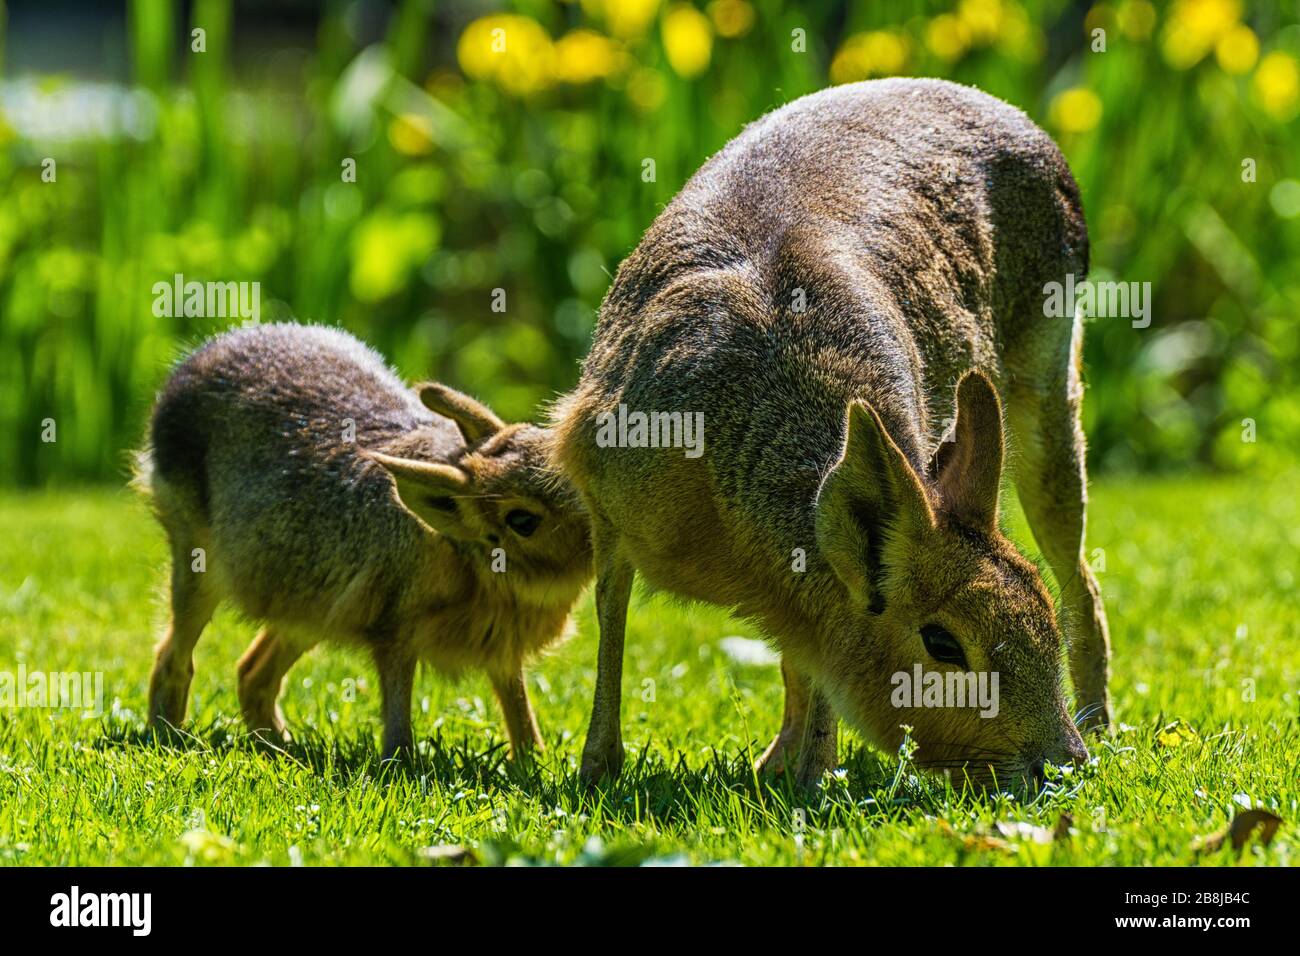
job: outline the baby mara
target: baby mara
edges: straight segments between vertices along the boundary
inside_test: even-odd
[[[408,389],[373,351],[339,330],[287,324],[248,327],[219,335],[178,365],[160,394],[137,478],[168,535],[172,558],[170,627],[159,647],[150,685],[149,724],[179,726],[185,718],[195,644],[223,598],[264,626],[238,663],[238,700],[250,731],[289,738],[277,701],[284,676],[303,653],[326,637],[365,648],[375,660],[382,694],[384,758],[392,758],[412,745],[410,710],[415,665],[422,660],[450,674],[472,667],[486,669],[504,714],[512,755],[520,755],[542,743],[524,681],[522,662],[561,636],[573,604],[591,574],[588,523],[574,492],[548,468],[543,449],[547,432],[527,424],[505,424],[483,404],[439,384]]]

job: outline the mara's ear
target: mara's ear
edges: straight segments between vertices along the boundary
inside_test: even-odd
[[[876,412],[867,403],[856,401],[849,405],[844,454],[823,482],[816,505],[816,533],[818,546],[853,596],[878,612],[883,609],[883,598],[878,589],[885,535],[891,530],[919,529],[933,526],[934,518],[921,479],[887,432]]]
[[[453,537],[464,537],[468,534],[461,509],[461,499],[470,492],[471,479],[468,473],[452,465],[394,457],[376,452],[368,452],[369,456],[387,470],[394,480],[398,497],[403,506],[435,530]]]
[[[432,411],[454,421],[457,425],[467,443],[473,445],[502,429],[505,424],[486,406],[471,397],[439,383],[428,383],[419,387],[418,393],[424,405]]]
[[[994,386],[983,372],[972,370],[962,377],[957,390],[954,428],[939,445],[931,466],[942,509],[976,528],[992,529],[997,527],[1000,488],[1004,455],[1003,423],[1001,405]]]

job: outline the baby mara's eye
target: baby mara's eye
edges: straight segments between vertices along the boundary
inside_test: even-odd
[[[506,515],[505,522],[509,528],[521,537],[530,537],[538,526],[541,520],[539,515],[520,509],[514,509]]]
[[[966,658],[960,644],[952,634],[937,624],[926,624],[920,631],[926,651],[937,661],[957,665],[964,670],[968,668]]]
[[[456,511],[456,505],[453,498],[444,496],[427,496],[425,500],[427,506],[439,512],[450,513]]]

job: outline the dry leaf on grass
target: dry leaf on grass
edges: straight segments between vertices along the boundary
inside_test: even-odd
[[[1234,850],[1240,852],[1255,832],[1259,830],[1259,843],[1265,846],[1271,842],[1282,822],[1281,818],[1268,811],[1260,809],[1251,809],[1237,812],[1229,824],[1216,833],[1200,838],[1193,843],[1193,851],[1200,853],[1211,853],[1219,850],[1229,841]]]

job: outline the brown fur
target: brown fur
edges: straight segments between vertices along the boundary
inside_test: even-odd
[[[276,702],[284,676],[302,653],[324,638],[360,645],[371,653],[379,670],[384,712],[384,756],[391,757],[411,744],[410,705],[415,665],[422,660],[449,674],[471,667],[487,670],[503,709],[513,753],[542,744],[523,681],[522,663],[559,637],[591,569],[587,521],[575,493],[551,472],[543,452],[547,432],[529,425],[506,425],[473,399],[437,384],[408,390],[374,353],[343,332],[322,327],[271,325],[233,331],[216,337],[177,367],[159,397],[138,483],[148,491],[172,548],[171,626],[159,649],[150,689],[150,724],[180,725],[186,712],[194,646],[220,600],[225,599],[266,625],[239,663],[240,704],[250,730],[288,735]],[[526,538],[506,520],[516,512],[541,519]],[[203,549],[207,569],[194,572],[194,549]],[[494,557],[505,561],[504,570],[493,570]]]
[[[1077,693],[1094,723],[1108,720],[1106,624],[1094,578],[1082,558],[1085,501],[1077,326],[1042,315],[1043,285],[1087,270],[1087,234],[1076,185],[1054,144],[1019,111],[975,90],[940,81],[888,80],[843,86],[798,100],[754,123],[703,167],[652,225],[607,294],[579,386],[556,409],[555,459],[583,495],[592,518],[601,642],[597,690],[582,768],[590,779],[619,769],[622,759],[618,712],[624,616],[634,574],[667,591],[732,608],[761,625],[782,650],[788,694],[784,724],[763,762],[776,770],[801,751],[800,777],[811,782],[834,756],[834,710],[881,746],[896,747],[911,724],[923,763],[1017,783],[1035,775],[1043,760],[1080,759],[1086,750],[1066,710],[1059,675],[1062,637],[1041,577],[997,529],[997,497],[1003,461],[1003,401],[1021,456],[1017,485],[1035,535],[1063,586],[1063,613],[1076,635],[1072,662]],[[918,630],[940,624],[959,639],[971,670],[1001,674],[1002,713],[990,720],[956,710],[891,706],[889,675],[931,661]],[[621,405],[633,410],[704,413],[705,454],[692,460],[676,449],[598,448],[597,416]],[[807,571],[792,571],[796,548],[807,554]]]

